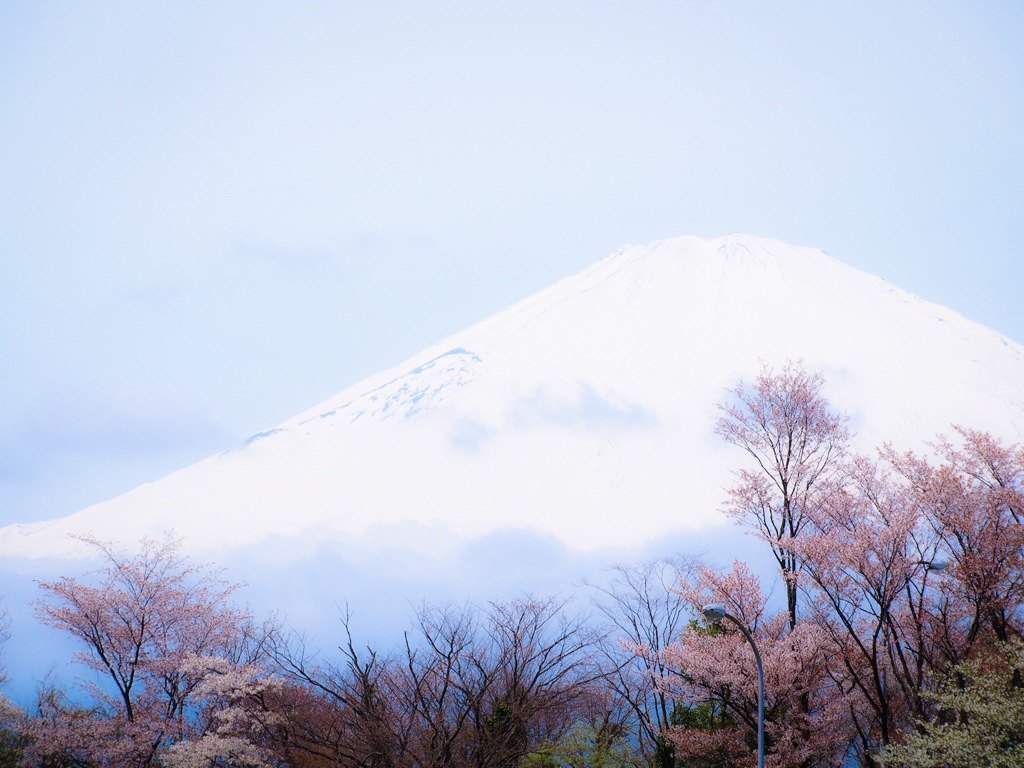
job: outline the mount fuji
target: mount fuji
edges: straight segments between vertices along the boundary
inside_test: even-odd
[[[528,533],[574,553],[640,547],[665,536],[695,536],[727,526],[719,510],[743,454],[713,436],[717,405],[728,389],[792,358],[825,375],[825,393],[835,407],[848,413],[858,449],[869,451],[885,440],[900,448],[919,448],[954,423],[990,431],[1008,441],[1024,441],[1024,346],[813,249],[738,234],[714,239],[683,237],[624,248],[592,266],[219,455],[59,520],[0,528],[0,557],[73,557],[81,546],[70,534],[85,533],[126,544],[173,528],[191,552],[224,552],[270,544],[282,551],[308,540],[346,542],[355,549],[385,541],[407,553],[436,552],[448,540],[471,542]]]

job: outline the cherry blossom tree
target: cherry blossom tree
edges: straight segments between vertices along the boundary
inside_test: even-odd
[[[791,629],[787,610],[769,614],[759,580],[744,563],[737,561],[730,571],[721,573],[705,567],[696,568],[696,577],[679,588],[696,617],[704,604],[717,601],[749,628],[761,652],[765,676],[766,764],[774,766],[840,766],[846,760],[850,738],[847,698],[833,686],[830,670],[833,661],[828,636],[814,623],[803,621]],[[683,765],[750,766],[756,764],[757,708],[757,670],[752,650],[740,632],[727,625],[709,627],[694,618],[678,642],[668,645],[660,654],[663,664],[678,671],[675,677],[664,682],[679,704],[667,733]]]
[[[785,579],[789,633],[813,624],[829,659],[827,669],[832,695],[846,703],[861,763],[876,765],[878,752],[933,715],[933,683],[952,666],[1022,633],[1024,617],[1024,448],[1004,445],[987,433],[955,427],[958,440],[937,439],[931,456],[901,453],[885,445],[874,459],[848,455],[845,419],[835,414],[821,395],[823,378],[789,362],[779,373],[765,368],[751,389],[740,384],[723,405],[716,433],[754,458],[754,468],[741,470],[725,511],[767,541]],[[772,624],[742,605],[743,589],[719,589],[721,603],[734,594],[731,613],[747,617],[753,626]],[[708,699],[740,724],[742,712],[719,693]],[[679,647],[696,654],[703,643],[698,632]],[[796,710],[805,718],[814,714],[810,699],[801,698]],[[720,728],[720,758],[729,759],[726,728]],[[940,574],[931,565],[948,557],[951,566]],[[692,736],[707,747],[707,738],[693,730]],[[725,672],[719,659],[715,671]]]
[[[875,753],[933,714],[929,689],[950,667],[1020,633],[1024,595],[1024,538],[1021,521],[1024,504],[1024,453],[1018,446],[1005,446],[988,434],[959,428],[960,445],[941,438],[935,445],[937,456],[929,458],[882,448],[880,462],[859,457],[847,462],[843,484],[834,486],[810,514],[807,528],[794,547],[803,564],[809,617],[830,633],[845,672],[836,682],[856,693],[860,702],[853,710],[865,762],[873,764]],[[940,573],[932,571],[933,562],[950,556],[951,566]]]
[[[925,458],[909,453],[900,455],[888,447],[885,453],[887,459],[913,488],[952,561],[950,588],[952,598],[959,600],[966,615],[960,623],[960,649],[950,643],[948,650],[955,661],[986,632],[1004,643],[1024,629],[1021,612],[1024,601],[1024,447],[1017,445],[1005,446],[989,434],[958,427],[959,445],[941,437],[934,446],[942,461],[935,466]]]
[[[181,667],[200,681],[193,692],[197,706],[207,710],[209,724],[205,731],[191,739],[172,744],[161,762],[169,768],[213,768],[220,766],[235,768],[274,768],[279,762],[273,750],[274,730],[282,723],[282,717],[266,706],[267,699],[279,691],[282,684],[279,679],[267,675],[261,666],[250,664],[239,665],[217,658],[194,657]]]
[[[126,552],[91,537],[83,537],[104,559],[104,565],[84,578],[68,577],[39,584],[45,595],[36,605],[39,620],[73,636],[83,648],[75,657],[94,674],[79,679],[74,701],[54,691],[43,697],[31,731],[33,753],[42,758],[86,764],[100,763],[113,766],[147,766],[157,763],[171,745],[200,734],[206,726],[196,695],[207,676],[198,660],[237,657],[246,644],[246,630],[251,618],[230,604],[237,586],[225,583],[215,569],[191,564],[179,553],[178,540],[143,540],[137,553]]]
[[[931,645],[926,630],[929,613],[924,601],[930,576],[927,566],[936,556],[936,536],[927,528],[918,498],[883,465],[863,457],[854,457],[847,465],[843,486],[835,485],[809,515],[809,525],[793,547],[803,562],[808,619],[828,634],[841,671],[834,676],[839,687],[856,697],[851,712],[864,759],[870,763],[872,754],[892,740],[898,731],[908,725],[912,713],[922,711],[921,688],[930,669]]]
[[[816,504],[817,492],[846,451],[849,436],[845,417],[835,412],[822,394],[824,379],[820,373],[809,373],[799,362],[789,361],[777,372],[765,366],[751,388],[742,383],[730,391],[731,398],[719,405],[722,414],[716,425],[716,433],[726,441],[745,450],[754,461],[755,469],[741,469],[737,472],[738,482],[730,491],[725,511],[743,524],[751,528],[769,544],[785,581],[790,628],[796,627],[798,598],[797,576],[801,566],[791,544],[800,534],[805,523],[807,510]]]
[[[24,739],[22,735],[23,725],[23,717],[20,710],[0,691],[0,766],[4,767],[13,766],[20,760]],[[6,668],[3,662],[3,647],[9,638],[9,629],[10,623],[9,616],[0,598],[0,687],[7,683]]]

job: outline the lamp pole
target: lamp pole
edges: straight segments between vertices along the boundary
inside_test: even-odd
[[[758,694],[757,739],[758,743],[757,750],[757,768],[764,768],[765,753],[764,744],[764,677],[762,661],[756,644],[751,634],[744,624],[735,617],[727,612],[722,604],[707,604],[702,610],[704,617],[711,622],[717,622],[724,618],[728,619],[738,627],[752,648],[754,653],[758,674]]]

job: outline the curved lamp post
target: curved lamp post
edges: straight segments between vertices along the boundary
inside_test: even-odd
[[[728,619],[738,627],[752,648],[754,653],[758,674],[758,716],[757,731],[758,749],[757,762],[758,768],[764,768],[765,753],[764,748],[764,676],[762,663],[758,648],[752,636],[743,623],[727,612],[722,604],[707,604],[702,610],[704,617],[710,622],[719,622],[724,618]]]

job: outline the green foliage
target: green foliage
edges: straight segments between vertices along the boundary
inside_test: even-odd
[[[996,653],[958,665],[943,681],[936,692],[927,695],[933,702],[937,716],[930,721],[919,723],[919,732],[908,736],[904,743],[887,747],[880,756],[880,762],[887,768],[940,768],[967,766],[974,768],[1019,768],[1024,762],[1024,642],[1014,641],[1004,646]]]
[[[26,744],[26,738],[16,732],[0,727],[0,768],[16,768],[21,765],[23,750]]]
[[[683,727],[691,729],[710,730],[721,728],[731,728],[735,726],[735,720],[726,714],[721,702],[709,701],[693,705],[676,702],[669,713],[669,726],[673,728]],[[652,761],[654,768],[677,768],[683,764],[677,756],[675,745],[661,733],[655,740]],[[686,633],[702,637],[717,637],[725,632],[720,623],[711,623],[694,617],[686,624]],[[689,679],[685,672],[680,671],[681,678]]]
[[[20,713],[13,705],[0,694],[0,768],[20,768],[24,751],[28,740],[19,727]]]
[[[670,724],[672,728],[695,732],[702,731],[709,734],[718,731],[733,731],[737,725],[735,718],[729,714],[723,701],[711,699],[699,704],[691,704],[677,703],[670,712]],[[663,736],[658,741],[655,752],[655,768],[685,768],[689,766],[703,766],[709,764],[705,759],[693,756],[686,758],[678,755],[675,745]],[[721,631],[717,626],[712,626],[710,632],[716,634]],[[711,757],[712,764],[715,764],[716,757]]]
[[[590,725],[579,724],[573,728],[556,743],[548,745],[528,755],[520,764],[519,768],[646,768],[646,764],[632,747],[628,740],[606,728],[596,728]]]
[[[675,746],[665,738],[664,734],[659,734],[655,742],[655,747],[653,757],[653,763],[656,768],[676,768]]]
[[[485,721],[485,736],[482,746],[488,752],[497,756],[502,765],[514,766],[520,756],[527,753],[530,739],[529,728],[521,714],[523,707],[517,707],[511,702],[518,698],[514,696],[508,699],[502,699],[494,704],[490,714]]]
[[[687,633],[694,633],[698,636],[703,637],[716,637],[725,633],[726,631],[723,627],[721,622],[711,622],[697,618],[693,618],[687,624]]]
[[[701,704],[692,705],[678,704],[672,709],[671,720],[672,725],[695,729],[708,730],[735,727],[736,721],[726,710],[721,702],[710,700]]]

